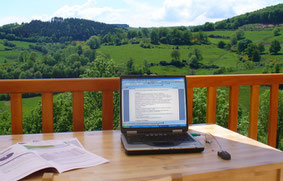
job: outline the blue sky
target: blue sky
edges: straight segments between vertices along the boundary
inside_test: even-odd
[[[29,22],[34,19],[38,19],[44,21],[48,21],[54,16],[66,18],[73,17],[87,19],[107,23],[115,23],[128,24],[132,27],[149,27],[172,26],[178,26],[182,25],[186,26],[203,24],[206,22],[214,22],[231,17],[280,3],[283,3],[283,0],[10,0],[1,2],[0,11],[0,26],[5,24],[16,23]]]

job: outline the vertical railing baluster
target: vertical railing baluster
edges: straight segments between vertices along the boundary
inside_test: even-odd
[[[250,138],[257,140],[258,124],[258,119],[259,101],[259,90],[260,86],[258,85],[253,85],[252,87],[251,85],[250,96],[250,103],[249,120],[249,132],[248,134]]]
[[[84,131],[84,92],[73,92],[73,131]]]
[[[54,131],[53,124],[53,93],[42,93],[42,132],[45,133],[52,133]]]
[[[188,111],[188,116],[189,124],[192,124],[193,122],[193,88],[188,88],[187,91],[187,95]]]
[[[239,86],[232,86],[230,87],[229,100],[229,111],[228,128],[231,130],[237,132],[238,125],[238,112],[239,94]]]
[[[11,95],[10,93],[11,107],[11,133],[14,134],[22,134],[23,132],[23,125],[22,120],[23,122],[22,115],[22,94],[20,93],[12,93]]]
[[[210,123],[215,124],[216,122],[216,103],[217,91],[217,87],[208,87],[207,90],[207,111],[206,115],[207,123]]]
[[[112,130],[113,128],[113,91],[103,91],[102,96],[102,129],[105,130]]]
[[[270,97],[269,114],[269,118],[268,135],[268,144],[271,146],[276,147],[277,133],[277,128],[278,110],[279,86],[279,84],[272,84],[270,90]]]

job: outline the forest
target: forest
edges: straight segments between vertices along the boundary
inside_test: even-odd
[[[65,19],[55,16],[50,22],[42,22],[37,20],[24,24],[11,24],[0,27],[0,79],[78,78],[97,77],[118,77],[123,74],[179,74],[192,75],[270,73],[283,73],[283,27],[278,25],[283,18],[279,18],[278,22],[266,21],[272,27],[266,27],[263,21],[250,21],[252,16],[257,20],[261,17],[282,16],[282,4],[214,23],[206,23],[200,26],[192,27],[184,27],[133,28],[122,25],[110,25],[87,20],[71,18]],[[72,131],[72,93],[55,93],[54,98],[54,131],[59,132]],[[24,111],[24,133],[36,133],[41,132],[41,94],[23,94]],[[101,92],[85,92],[85,130],[100,130],[102,125]],[[259,140],[266,143],[267,139],[268,120],[269,86],[262,86],[260,90],[259,133]],[[247,136],[248,128],[249,87],[240,87],[240,96],[238,132]],[[217,124],[227,127],[228,123],[229,103],[228,105],[229,91],[225,88],[218,88],[217,93]],[[206,119],[206,89],[194,89],[193,110],[194,123],[203,123]],[[9,94],[0,94],[0,134],[10,134],[11,130],[10,121]],[[283,150],[283,92],[281,84],[279,94],[278,135],[278,147]],[[114,128],[119,130],[119,92],[114,92]],[[237,27],[228,24],[240,21],[240,18],[247,19]],[[220,22],[225,22],[225,27],[217,28]],[[213,29],[200,28],[213,25]]]
[[[208,22],[203,25],[193,27],[191,31],[201,31],[199,30],[205,31],[209,31],[225,29],[234,29],[234,30],[244,25],[251,24],[271,24],[275,25],[282,24],[283,22],[283,4],[277,4],[279,5],[267,7],[256,11],[244,14],[230,18],[214,23],[210,23]]]
[[[119,29],[118,25],[112,25],[93,21],[89,20],[74,18],[68,18],[64,19],[60,17],[53,17],[50,22],[43,22],[39,20],[34,20],[29,23],[15,24],[11,24],[5,25],[0,28],[0,38],[4,39],[13,40],[19,40],[33,42],[63,42],[76,40],[81,41],[87,40],[90,36],[99,34],[104,35],[108,33],[114,33],[120,30]]]

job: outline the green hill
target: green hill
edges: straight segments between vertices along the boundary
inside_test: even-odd
[[[200,31],[198,30],[209,31],[225,29],[236,29],[244,25],[251,24],[271,24],[275,25],[282,24],[283,22],[283,4],[277,4],[279,5],[271,6],[267,7],[259,10],[247,13],[237,16],[230,18],[214,23],[208,23],[208,22],[203,25],[197,26],[192,28],[193,31]]]
[[[4,38],[10,40],[20,40],[36,42],[61,42],[77,40],[84,41],[90,37],[94,35],[104,35],[108,33],[113,33],[117,32],[118,26],[93,21],[89,20],[74,18],[68,18],[64,19],[62,18],[54,17],[51,21],[43,22],[39,20],[34,20],[29,23],[24,23],[20,25],[16,24],[11,24],[0,27],[0,38]]]

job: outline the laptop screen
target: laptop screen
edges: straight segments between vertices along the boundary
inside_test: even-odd
[[[121,119],[123,128],[148,128],[171,127],[184,127],[187,125],[186,104],[186,88],[185,77],[137,77],[135,78],[122,78],[120,83],[121,89]]]

